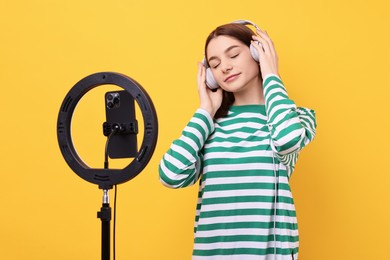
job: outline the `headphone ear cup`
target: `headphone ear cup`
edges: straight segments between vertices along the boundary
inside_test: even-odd
[[[252,57],[255,61],[259,62],[259,55],[258,51],[254,45],[253,46],[253,42],[250,46],[250,50]],[[261,46],[261,43],[257,41],[256,42],[257,44]]]
[[[210,68],[207,68],[206,71],[206,84],[209,88],[213,90],[218,88],[219,86],[218,84],[214,78],[212,72]]]

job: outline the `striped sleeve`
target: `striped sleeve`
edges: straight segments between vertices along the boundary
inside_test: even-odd
[[[294,102],[289,98],[286,90],[280,78],[275,75],[269,75],[263,81],[266,110],[268,118],[268,125],[271,136],[271,146],[274,151],[283,164],[288,165],[294,165],[300,150],[301,150],[314,139],[316,131],[316,120],[315,111],[307,108],[297,108]]]
[[[209,113],[202,109],[198,109],[182,132],[182,135],[172,143],[168,151],[163,156],[159,165],[159,174],[162,184],[171,188],[178,188],[190,186],[198,181],[201,171],[201,158],[202,156],[201,151],[207,138],[214,130],[213,120],[209,114]]]

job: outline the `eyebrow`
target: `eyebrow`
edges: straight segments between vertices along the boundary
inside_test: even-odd
[[[238,45],[233,45],[229,47],[224,51],[224,53],[228,53],[231,49],[238,47],[241,47]],[[214,59],[219,59],[215,56],[213,56],[208,59],[208,63]]]

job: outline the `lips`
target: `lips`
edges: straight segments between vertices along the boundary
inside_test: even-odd
[[[225,78],[224,82],[228,82],[233,80],[238,77],[241,73],[235,73],[237,74],[233,74],[229,76],[226,78]]]

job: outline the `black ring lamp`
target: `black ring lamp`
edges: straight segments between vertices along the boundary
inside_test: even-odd
[[[109,72],[101,72],[87,76],[74,85],[64,99],[59,112],[57,124],[57,134],[60,149],[65,160],[71,169],[83,179],[92,183],[98,184],[100,189],[110,189],[114,185],[123,183],[130,180],[138,175],[144,168],[150,160],[156,146],[158,130],[158,123],[155,109],[149,96],[139,83],[127,76],[119,73]],[[83,162],[77,153],[72,142],[71,131],[71,121],[74,110],[78,102],[87,92],[96,87],[107,84],[112,84],[121,87],[132,95],[137,102],[142,113],[144,124],[144,135],[142,143],[135,158],[124,169],[101,169],[91,168]]]

